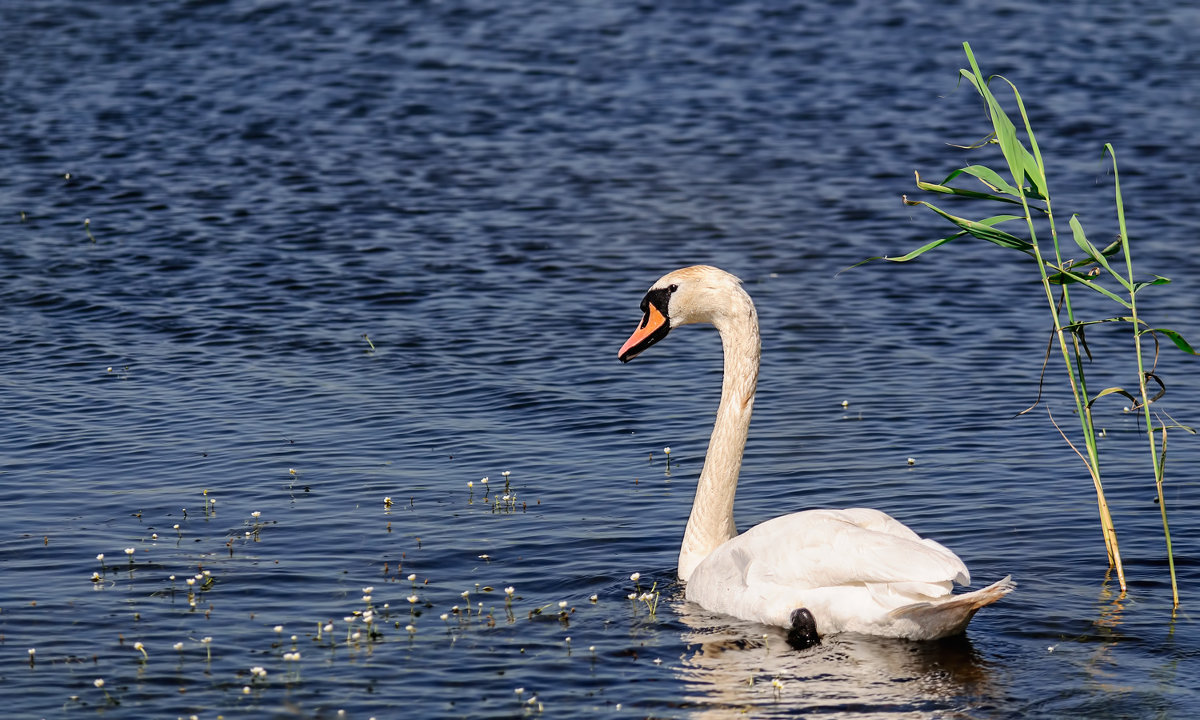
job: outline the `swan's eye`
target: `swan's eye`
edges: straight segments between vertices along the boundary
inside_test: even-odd
[[[674,284],[673,284],[668,287],[668,291],[672,293],[676,292],[678,289],[678,285]]]

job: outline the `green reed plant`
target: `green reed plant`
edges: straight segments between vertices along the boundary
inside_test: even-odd
[[[958,71],[983,99],[993,129],[985,139],[967,150],[998,145],[1008,174],[977,163],[955,170],[939,183],[925,182],[916,174],[916,185],[921,191],[1002,205],[1008,210],[976,221],[952,214],[927,201],[904,198],[905,204],[925,207],[954,224],[958,231],[901,256],[868,259],[906,262],[955,239],[971,236],[1022,253],[1035,261],[1054,329],[1050,343],[1058,345],[1071,389],[1085,449],[1081,450],[1056,423],[1055,427],[1083,461],[1095,486],[1102,531],[1110,566],[1116,570],[1122,591],[1127,588],[1115,528],[1104,492],[1092,406],[1105,395],[1116,394],[1127,397],[1145,424],[1163,527],[1175,608],[1179,601],[1166,504],[1162,491],[1167,429],[1195,430],[1174,422],[1166,413],[1151,414],[1150,405],[1165,393],[1165,385],[1156,371],[1160,334],[1186,353],[1197,353],[1176,330],[1150,327],[1139,315],[1139,293],[1150,286],[1166,284],[1170,280],[1156,274],[1145,280],[1135,279],[1114,147],[1104,144],[1105,156],[1111,158],[1118,238],[1101,249],[1088,240],[1076,214],[1067,221],[1076,250],[1067,250],[1060,241],[1043,158],[1020,94],[1012,82],[1001,76],[983,76],[968,43],[963,44],[970,67]],[[1087,386],[1085,368],[1092,360],[1084,329],[1105,323],[1125,324],[1130,327],[1137,367],[1137,388],[1108,387],[1094,393]],[[1119,306],[1114,316],[1088,321],[1077,316],[1071,292],[1096,292]],[[1012,92],[1024,137],[990,88],[994,81]],[[964,188],[961,183],[973,178],[983,189]],[[1148,341],[1153,343],[1152,362],[1147,366]]]

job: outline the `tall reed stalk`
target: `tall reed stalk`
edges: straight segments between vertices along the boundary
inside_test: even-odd
[[[1138,293],[1147,287],[1171,282],[1155,274],[1150,280],[1135,281],[1115,153],[1110,143],[1104,146],[1106,156],[1111,158],[1119,236],[1101,250],[1089,241],[1076,214],[1067,221],[1081,258],[1064,258],[1042,155],[1020,94],[1014,84],[1001,76],[984,77],[967,42],[963,45],[970,67],[959,72],[984,100],[993,131],[983,141],[967,149],[998,145],[1007,167],[1008,177],[984,165],[969,165],[951,173],[941,183],[928,183],[915,176],[918,189],[927,192],[1003,204],[1020,214],[1000,213],[976,221],[954,215],[928,202],[904,197],[905,204],[925,207],[959,227],[957,232],[898,257],[869,258],[904,263],[954,239],[970,236],[1023,253],[1035,261],[1052,322],[1052,341],[1059,349],[1074,402],[1084,446],[1083,452],[1056,423],[1064,439],[1083,461],[1095,486],[1102,533],[1111,569],[1115,567],[1122,591],[1127,588],[1113,517],[1104,493],[1092,405],[1107,394],[1126,396],[1145,423],[1163,528],[1175,608],[1179,601],[1163,485],[1167,430],[1179,428],[1195,434],[1194,430],[1151,414],[1151,404],[1162,396],[1166,388],[1155,370],[1159,350],[1158,335],[1166,336],[1179,349],[1195,356],[1196,352],[1178,332],[1165,328],[1152,328],[1139,317]],[[1114,386],[1090,394],[1084,369],[1093,360],[1083,331],[1090,325],[1113,322],[1130,324],[1138,373],[1136,393]],[[1120,306],[1117,315],[1097,320],[1078,319],[1072,300],[1072,289],[1097,292]],[[1000,81],[1012,91],[1026,143],[1020,138],[1017,127],[990,89],[992,81]],[[977,180],[985,189],[971,189],[949,184],[967,177]],[[1024,222],[1024,233],[999,230],[1001,224]],[[1147,368],[1145,340],[1153,340],[1153,362]],[[1109,258],[1119,254],[1125,272],[1111,265]]]

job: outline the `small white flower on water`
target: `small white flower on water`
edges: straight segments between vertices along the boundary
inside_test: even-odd
[[[482,477],[480,481],[481,484],[488,484],[490,478],[486,477]]]
[[[558,606],[561,608],[566,608],[567,604],[568,604],[567,601],[563,600],[564,601],[559,601]]]
[[[204,570],[202,574],[205,577],[210,577],[212,574],[211,570]]]
[[[30,648],[28,649],[28,653],[31,657],[32,656],[36,654],[36,649],[34,648]]]
[[[158,537],[157,533],[152,533],[152,540],[157,540],[158,538]]]
[[[444,621],[448,620],[449,615],[447,613],[443,613],[440,615],[440,619]]]
[[[362,588],[362,592],[367,595],[369,595],[374,592],[372,591],[374,590],[373,586],[369,586]]]
[[[511,499],[511,495],[507,494],[506,494],[502,496],[502,500],[504,501],[508,501]]]
[[[185,579],[185,581],[187,585],[191,586],[195,584],[195,578],[190,577]]]
[[[594,652],[595,650],[595,646],[593,645],[591,647],[590,645],[588,649],[590,652]]]
[[[261,513],[260,511],[254,511],[251,513],[251,517],[256,518],[256,519],[260,517]]]
[[[908,457],[907,460],[907,464],[911,466],[916,464],[916,460],[912,457]]]
[[[469,488],[473,488],[474,482],[472,481],[468,481],[467,483],[467,487]]]
[[[840,405],[844,408],[848,407],[849,403],[849,401],[847,400],[843,400]]]
[[[630,575],[630,580],[634,582],[637,582],[640,578],[640,573],[636,572]]]
[[[135,548],[125,548],[124,552],[128,555],[133,555],[135,552]]]
[[[101,580],[101,577],[99,573],[94,571],[92,576],[91,579],[93,582],[97,582]]]
[[[174,582],[176,578],[177,577],[173,574],[169,576],[168,579],[173,582]]]
[[[211,636],[208,636],[201,638],[201,642],[205,644],[209,644],[213,641],[212,640]]]
[[[668,447],[664,447],[663,450],[664,454],[670,455],[671,450],[669,446]]]
[[[253,534],[249,531],[245,531],[244,535],[246,538],[250,538],[252,535]]]
[[[774,678],[771,683],[773,687],[780,690],[783,688],[783,684],[778,678]]]
[[[361,637],[361,633],[360,631],[356,631],[352,634],[351,639],[354,641],[358,641]]]
[[[326,632],[331,632],[334,628],[333,622],[329,622],[324,626],[323,630]]]
[[[480,559],[489,560],[490,556],[486,554],[482,554],[478,556]]]
[[[509,475],[510,477],[511,472],[507,470],[506,470],[502,472],[502,475],[507,478]]]
[[[464,598],[468,598],[469,596],[469,591],[463,591],[460,595]]]
[[[407,579],[410,581],[415,582],[415,581],[417,577],[415,573],[411,573],[413,574],[408,575]]]
[[[101,554],[97,554],[96,559],[101,562],[103,562],[104,558],[105,557],[103,553],[99,553]]]
[[[372,621],[374,613],[369,609],[364,611],[362,617],[364,622],[369,624]]]
[[[569,644],[571,642],[571,638],[572,637],[568,636],[564,638],[565,643]]]
[[[134,649],[139,651],[144,650],[144,644],[140,641],[134,643]]]
[[[288,472],[292,475],[296,475],[298,471],[294,468],[289,468]]]
[[[636,600],[637,598],[637,594],[635,593],[630,593],[627,595],[627,599],[632,600]]]
[[[406,625],[405,629],[408,633],[413,634],[415,633],[416,629],[414,625],[410,624]]]
[[[362,601],[367,603],[371,602],[372,596],[369,594],[362,596]]]
[[[657,665],[658,665],[662,663],[662,660],[658,658],[657,658],[652,662]]]
[[[507,596],[508,595],[511,596],[515,592],[515,588],[513,586],[509,586],[503,589]]]
[[[179,530],[180,526],[179,524],[174,524],[173,527],[173,529]]]
[[[103,688],[105,682],[102,678],[98,678],[93,681],[94,686],[97,688]]]
[[[598,594],[594,594],[589,597],[590,601],[594,603],[598,601]]]
[[[524,689],[523,687],[519,687],[514,689],[515,694],[520,695],[524,694]]]
[[[183,649],[183,643],[181,642],[177,642],[172,645],[173,650],[180,651]]]
[[[410,604],[414,604],[418,602],[420,600],[419,599],[418,595],[414,594],[415,595],[409,595],[407,599]]]
[[[251,690],[249,686],[243,686],[242,690],[243,694],[250,694]]]

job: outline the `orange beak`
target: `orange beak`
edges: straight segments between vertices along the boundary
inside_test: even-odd
[[[627,362],[631,360],[643,351],[666,336],[670,326],[669,321],[653,302],[646,302],[645,307],[645,314],[639,326],[623,345],[619,351],[618,358],[621,362]]]

